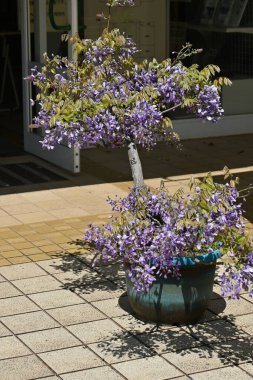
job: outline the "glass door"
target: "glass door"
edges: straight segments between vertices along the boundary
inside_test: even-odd
[[[69,58],[75,59],[71,46],[68,47],[61,45],[61,34],[67,32],[71,34],[77,33],[78,29],[78,0],[21,0],[19,4],[20,10],[21,31],[22,39],[22,72],[23,78],[30,75],[30,69],[35,66],[40,67],[43,65],[43,53],[53,54],[68,55]],[[40,129],[30,129],[34,115],[30,103],[30,99],[35,97],[32,94],[32,87],[29,81],[23,81],[23,110],[24,140],[24,150],[50,162],[71,172],[76,173],[80,172],[80,158],[79,149],[66,147],[63,143],[52,151],[43,150],[40,143],[42,136]]]

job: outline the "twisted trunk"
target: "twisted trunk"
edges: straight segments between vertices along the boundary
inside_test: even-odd
[[[143,186],[144,188],[144,181],[143,176],[141,163],[136,145],[135,144],[131,142],[128,146],[128,153],[129,161],[131,168],[134,185],[135,189],[141,189]]]

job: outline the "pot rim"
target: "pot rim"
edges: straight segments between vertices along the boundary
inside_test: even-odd
[[[172,265],[189,266],[194,266],[202,264],[207,264],[214,263],[222,256],[219,249],[216,250],[208,253],[207,253],[193,257],[174,257],[173,260]]]
[[[197,255],[193,257],[188,256],[182,257],[173,257],[173,259],[169,266],[198,266],[202,264],[211,264],[216,262],[222,255],[219,249],[215,249],[217,250],[211,252],[199,255]],[[155,264],[152,260],[151,265]],[[164,266],[166,266],[167,265],[165,261]]]

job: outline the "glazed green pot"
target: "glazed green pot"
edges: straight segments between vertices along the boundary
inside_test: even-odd
[[[217,251],[204,255],[198,257],[198,263],[188,257],[178,259],[179,261],[181,277],[179,279],[172,277],[165,278],[161,277],[157,277],[156,281],[152,285],[148,292],[144,293],[138,293],[135,289],[131,280],[126,275],[127,292],[130,305],[136,315],[145,320],[156,322],[171,323],[194,323],[203,317],[209,300],[212,294],[217,257],[221,257],[218,250]]]

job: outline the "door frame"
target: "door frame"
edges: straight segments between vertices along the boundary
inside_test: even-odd
[[[23,80],[23,118],[24,140],[24,150],[27,152],[39,157],[72,173],[80,173],[80,152],[78,148],[70,148],[64,145],[59,145],[53,150],[43,150],[40,142],[42,137],[35,133],[33,129],[29,128],[32,123],[31,92],[32,86],[30,81]],[[46,40],[47,36],[46,19],[46,0],[34,0],[35,6],[34,12],[35,20],[35,48],[35,57],[37,62],[32,62],[31,59],[30,22],[30,7],[29,0],[21,0],[19,4],[20,8],[20,15],[22,50],[22,78],[25,78],[30,75],[30,68],[35,65],[40,66],[42,61],[43,54],[46,50]],[[78,0],[68,0],[68,16],[71,27],[71,34],[75,34],[78,30]],[[70,48],[68,52],[70,58],[74,58],[72,49]]]

